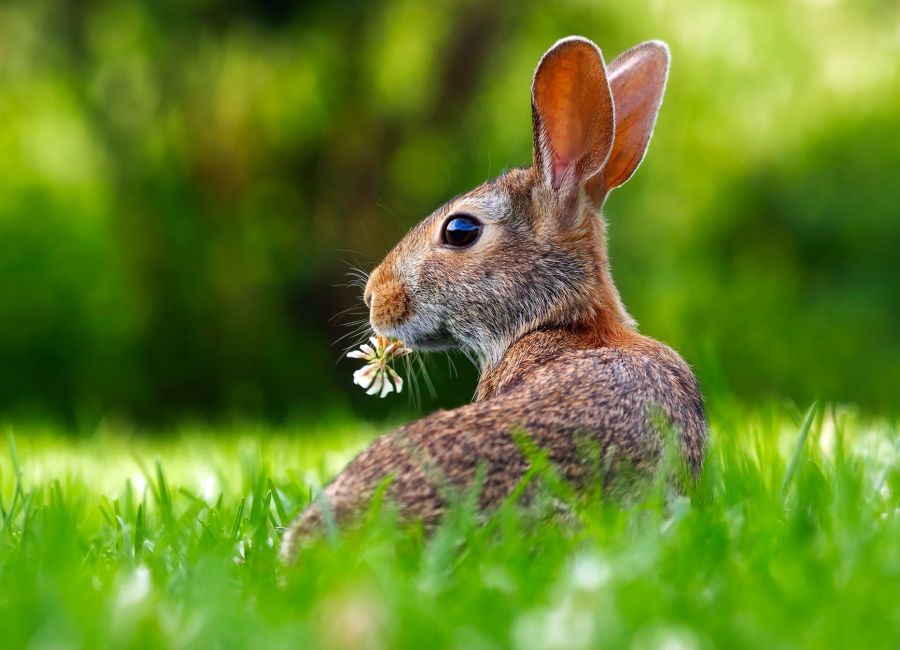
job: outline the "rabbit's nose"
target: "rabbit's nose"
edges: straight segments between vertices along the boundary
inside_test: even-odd
[[[367,286],[364,291],[364,302],[367,308],[371,309],[374,293],[371,288]]]

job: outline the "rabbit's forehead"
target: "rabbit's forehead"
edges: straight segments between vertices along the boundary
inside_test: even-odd
[[[492,187],[483,191],[475,192],[465,195],[451,202],[447,207],[447,214],[459,213],[472,215],[483,221],[492,222],[505,220],[510,216],[512,209],[512,201],[510,196],[500,188]]]
[[[454,213],[466,213],[488,222],[504,221],[517,217],[527,216],[530,211],[533,177],[531,170],[515,169],[451,201],[440,212],[439,217]]]

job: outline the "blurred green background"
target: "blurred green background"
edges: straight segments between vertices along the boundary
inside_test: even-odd
[[[276,1],[27,1],[0,5],[0,413],[6,418],[54,418],[87,425],[110,414],[149,423],[194,417],[311,418],[339,410],[368,416],[407,415],[407,400],[367,400],[350,384],[353,365],[339,360],[341,347],[333,344],[354,316],[331,317],[361,302],[357,290],[345,287],[347,262],[371,268],[406,230],[444,200],[506,169],[530,163],[529,88],[533,67],[544,50],[561,36],[577,32],[598,41],[608,59],[641,40],[660,37],[672,46],[673,72],[649,157],[633,180],[607,203],[614,273],[626,303],[646,333],[672,344],[694,365],[711,400],[725,390],[749,401],[770,397],[856,402],[868,410],[897,410],[900,361],[900,6],[893,0],[850,0],[474,2],[390,0],[291,3]],[[423,409],[466,401],[474,389],[474,372],[461,360],[455,378],[440,357],[431,370],[440,397],[424,399]]]

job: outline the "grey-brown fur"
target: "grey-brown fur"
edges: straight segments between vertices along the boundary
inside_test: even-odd
[[[533,94],[535,160],[532,168],[512,171],[448,203],[415,227],[372,274],[365,295],[375,331],[422,349],[461,347],[477,358],[482,370],[475,402],[451,411],[440,411],[382,437],[354,459],[324,491],[323,497],[338,523],[351,520],[385,479],[391,479],[386,492],[404,517],[435,525],[447,504],[447,486],[464,489],[473,485],[480,464],[486,471],[480,494],[482,507],[488,510],[509,496],[527,469],[527,461],[513,435],[524,430],[577,488],[596,478],[600,469],[624,465],[648,475],[656,465],[662,445],[659,413],[674,425],[685,461],[697,473],[702,465],[708,432],[701,394],[689,367],[672,349],[637,333],[612,282],[606,255],[605,225],[598,212],[607,193],[631,176],[645,150],[662,96],[669,52],[659,43],[645,43],[622,55],[607,69],[595,45],[583,39],[564,39],[548,51],[536,72]],[[441,245],[441,229],[450,214],[472,214],[485,225],[480,240],[464,251]],[[320,502],[309,507],[292,525],[281,546],[285,559],[294,556],[299,540],[321,527],[324,510]],[[584,436],[601,455],[585,453]]]

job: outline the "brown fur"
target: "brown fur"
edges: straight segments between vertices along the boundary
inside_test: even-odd
[[[312,505],[293,523],[282,544],[283,557],[293,557],[299,540],[318,529],[328,508],[338,522],[349,521],[369,501],[378,485],[390,477],[387,494],[405,518],[422,520],[429,528],[438,522],[453,490],[471,488],[480,464],[486,471],[480,494],[481,507],[491,510],[510,494],[529,466],[514,436],[518,430],[526,432],[573,485],[584,488],[600,474],[625,465],[647,476],[657,464],[662,446],[659,414],[675,427],[685,463],[699,473],[708,435],[700,388],[686,363],[669,347],[639,334],[622,304],[609,270],[605,223],[598,211],[607,193],[630,176],[647,146],[661,97],[669,57],[663,45],[651,43],[633,49],[610,66],[610,80],[628,96],[611,95],[601,54],[592,43],[575,38],[561,41],[545,55],[536,72],[533,99],[535,158],[532,168],[513,170],[448,203],[415,227],[371,275],[365,294],[373,327],[382,335],[395,337],[418,349],[464,348],[482,367],[475,402],[450,411],[440,411],[383,436],[355,458],[324,491],[323,502]],[[468,249],[454,249],[441,244],[441,229],[451,214],[470,214],[485,224],[480,238]],[[613,106],[635,107],[622,112],[624,138],[613,139]],[[600,455],[584,453],[585,437]],[[584,123],[596,114],[599,126]]]
[[[372,322],[382,327],[392,327],[401,323],[410,316],[410,300],[404,283],[396,278],[391,271],[391,267],[382,265],[375,273],[381,273],[381,277],[376,277],[372,282],[379,286],[378,300],[373,300],[370,293],[365,299],[370,308],[370,317]]]

